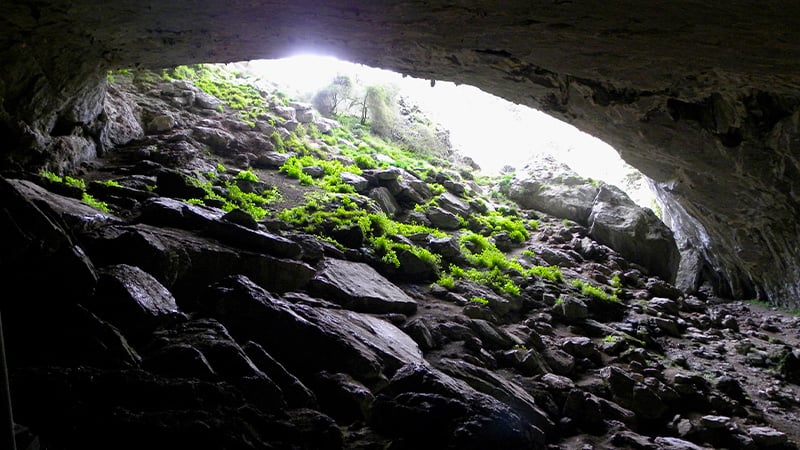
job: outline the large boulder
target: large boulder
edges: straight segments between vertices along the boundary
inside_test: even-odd
[[[612,248],[626,258],[647,268],[652,274],[657,275],[669,282],[675,282],[681,257],[672,232],[651,210],[639,207],[625,193],[614,186],[604,185],[600,189],[592,208],[588,223],[589,233],[595,240]]]
[[[536,425],[537,421],[524,418],[510,407],[493,397],[478,391],[463,381],[454,378],[425,364],[407,364],[397,372],[388,385],[380,391],[373,404],[370,423],[377,431],[393,436],[400,437],[423,448],[449,448],[472,449],[498,448],[513,449],[545,449],[543,430]],[[537,412],[536,416],[543,423],[549,422],[545,416]]]
[[[537,210],[557,217],[569,219],[585,225],[592,209],[593,204],[599,188],[576,174],[567,166],[558,162],[550,156],[545,156],[531,161],[523,170],[527,174],[523,177],[515,178],[511,183],[508,196],[523,207]]]
[[[259,287],[244,276],[231,276],[213,285],[196,305],[198,311],[216,318],[240,341],[251,340],[259,344],[294,373],[303,374],[315,374],[322,370],[326,370],[347,373],[368,385],[379,384],[405,364],[423,362],[422,354],[417,345],[410,337],[388,322],[368,315],[346,310],[318,308],[300,304],[292,304]]]

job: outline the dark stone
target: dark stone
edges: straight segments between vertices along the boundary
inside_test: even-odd
[[[374,398],[372,392],[365,386],[346,374],[323,371],[315,376],[314,387],[322,410],[340,423],[348,424],[357,421],[363,421],[368,414]]]
[[[363,312],[384,313],[395,312],[407,314],[413,313],[417,307],[417,303],[396,286],[387,280],[368,265],[361,263],[342,260],[330,259],[323,261],[311,284],[313,291],[323,296],[328,296],[346,308]]]
[[[86,306],[96,314],[118,327],[130,338],[141,340],[148,336],[158,326],[180,318],[178,307],[172,294],[152,276],[135,266],[121,264],[107,267],[101,271],[96,293]]]
[[[512,449],[544,449],[544,432],[523,419],[509,407],[490,396],[476,391],[464,382],[452,378],[423,364],[408,364],[398,371],[387,386],[379,392],[373,405],[370,423],[376,430],[391,436],[397,436],[414,443],[438,447],[454,447],[468,449],[490,448],[497,446]]]
[[[282,365],[270,355],[257,343],[249,341],[242,348],[255,366],[265,374],[278,385],[288,405],[294,407],[307,407],[312,408],[317,405],[316,398],[313,392],[308,388]]]
[[[42,188],[28,181],[10,180],[0,177],[0,232],[3,237],[0,241],[0,270],[5,280],[12,280],[16,286],[25,286],[27,295],[47,302],[54,299],[65,298],[76,300],[89,298],[93,292],[97,277],[93,264],[71,236],[70,227],[76,231],[117,220],[75,200],[49,193]],[[4,312],[12,307],[13,295],[3,295],[0,305]]]
[[[192,182],[188,176],[175,170],[169,169],[163,169],[157,173],[157,186],[156,190],[159,195],[181,199],[204,198],[206,194],[205,190]]]
[[[347,373],[370,386],[385,380],[384,373],[391,374],[405,363],[421,361],[422,356],[416,344],[404,333],[389,323],[371,316],[350,311],[316,308],[287,302],[264,290],[242,276],[234,276],[215,284],[198,303],[201,312],[216,318],[240,341],[251,340],[259,344],[292,372],[299,375],[316,373],[321,370],[326,370]]]

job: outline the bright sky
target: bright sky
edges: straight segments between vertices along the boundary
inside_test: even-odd
[[[365,84],[394,84],[400,88],[400,92],[418,105],[430,118],[450,130],[452,145],[463,154],[472,157],[487,174],[495,174],[506,164],[521,168],[526,160],[538,153],[549,153],[565,163],[582,176],[601,180],[621,186],[621,180],[630,170],[611,146],[567,124],[536,110],[512,103],[471,86],[438,81],[431,88],[430,81],[406,77],[397,73],[342,61],[329,57],[310,55],[301,55],[286,59],[253,61],[246,63],[249,70],[265,79],[275,83],[285,92],[300,94],[315,91],[329,84],[337,74],[347,74]],[[628,192],[637,201],[642,202],[641,194]]]

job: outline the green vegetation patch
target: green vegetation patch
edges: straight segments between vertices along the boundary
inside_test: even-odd
[[[219,99],[229,107],[238,111],[241,119],[253,127],[257,119],[268,114],[269,110],[269,98],[267,94],[261,91],[251,84],[236,79],[235,74],[215,65],[200,64],[188,66],[179,66],[163,73],[163,77],[167,79],[178,79],[190,81],[196,86],[205,92]]]
[[[235,182],[227,181],[222,184],[224,196],[218,194],[214,192],[212,183],[203,181],[196,179],[192,179],[194,184],[202,188],[206,194],[203,199],[190,199],[189,202],[193,204],[200,204],[210,200],[222,202],[222,209],[228,212],[238,208],[248,213],[256,220],[261,220],[267,216],[268,212],[265,208],[267,205],[278,202],[282,199],[282,195],[277,187],[263,190],[260,194],[252,192],[244,192]],[[236,178],[243,180],[252,181],[251,174],[257,182],[257,176],[250,171],[250,175]],[[248,171],[242,171],[241,174]]]
[[[508,233],[510,239],[515,242],[521,244],[528,240],[530,236],[525,222],[518,216],[508,214],[504,214],[499,211],[492,211],[484,214],[476,216],[475,219],[478,223],[488,228],[494,234],[504,232]],[[534,220],[535,225],[531,224],[534,230],[539,226]]]
[[[341,172],[347,172],[359,175],[363,172],[357,165],[346,165],[337,160],[327,160],[316,158],[312,156],[292,156],[278,169],[283,173],[292,178],[298,179],[301,184],[310,186],[313,185],[320,187],[327,191],[337,193],[355,193],[355,188],[351,185],[347,184],[342,181],[341,176]],[[304,167],[311,167],[314,166],[320,167],[324,173],[323,177],[318,181],[303,171]]]
[[[591,297],[601,300],[605,301],[614,302],[620,302],[616,295],[609,294],[599,287],[595,286],[588,282],[578,279],[574,279],[571,284],[575,287],[580,288],[582,294]]]

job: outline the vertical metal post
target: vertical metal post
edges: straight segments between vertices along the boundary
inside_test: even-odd
[[[7,365],[3,330],[2,325],[2,318],[0,314],[0,404],[0,424],[4,429],[0,434],[0,448],[6,448],[12,450],[16,450],[15,434],[10,391],[9,375]]]

